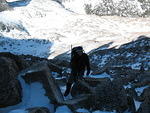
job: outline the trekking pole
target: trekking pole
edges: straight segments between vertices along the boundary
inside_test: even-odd
[[[70,67],[71,70],[71,60],[73,55],[72,54],[72,43],[71,45],[71,51],[70,49],[71,53],[69,54],[71,54],[69,67]],[[71,71],[71,73],[72,73],[72,72]],[[69,77],[69,76],[68,75],[68,77]]]
[[[71,59],[72,57],[72,43],[71,46],[71,51],[70,49],[71,53]]]

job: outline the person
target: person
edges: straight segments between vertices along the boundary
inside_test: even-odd
[[[70,61],[71,69],[71,75],[69,77],[68,81],[66,85],[66,90],[64,94],[64,96],[67,96],[69,93],[71,89],[72,84],[75,82],[77,82],[78,79],[82,79],[85,72],[85,69],[87,69],[86,75],[89,75],[90,73],[90,67],[89,58],[87,54],[85,53],[84,52],[83,47],[81,46],[76,46],[78,47],[74,47],[72,50],[71,55],[71,63]]]

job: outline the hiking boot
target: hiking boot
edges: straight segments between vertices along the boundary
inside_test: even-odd
[[[69,94],[71,87],[72,84],[68,83],[67,82],[66,90],[64,94],[64,96],[67,96]]]
[[[64,94],[65,97],[68,96],[70,91],[68,90],[66,90]]]

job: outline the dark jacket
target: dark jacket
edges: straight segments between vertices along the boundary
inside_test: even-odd
[[[88,55],[85,53],[84,52],[81,56],[77,55],[74,56],[71,60],[71,67],[72,71],[78,71],[76,72],[84,71],[86,67],[88,72],[89,70],[90,72],[90,65]]]

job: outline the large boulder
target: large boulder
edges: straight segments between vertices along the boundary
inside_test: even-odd
[[[91,81],[86,82],[91,87],[87,87],[88,85],[85,85],[81,83],[80,82],[74,85],[71,92],[72,92],[73,96],[77,96],[83,94],[91,94],[91,96],[83,103],[87,109],[101,110],[105,110],[104,109],[109,111],[116,110],[119,112],[122,112],[129,108],[129,102],[130,104],[132,103],[127,101],[129,100],[126,94],[125,90],[122,86],[121,79],[112,81],[109,79],[104,79],[96,83],[95,86],[92,83],[93,82],[92,80],[91,83],[88,83],[89,82]],[[90,90],[94,89],[93,90],[93,91]]]
[[[36,81],[36,82],[40,82],[42,83],[44,88],[46,92],[46,94],[44,95],[48,96],[48,97],[51,101],[51,103],[53,103],[55,107],[62,105],[68,105],[69,108],[73,110],[74,110],[79,107],[83,107],[82,104],[86,99],[87,101],[88,95],[79,96],[79,97],[67,100],[64,100],[63,94],[62,93],[55,79],[51,73],[50,74],[50,70],[47,63],[43,63],[45,64],[37,64],[36,66],[32,66],[23,77],[26,83],[30,83],[29,84]]]
[[[28,71],[23,77],[26,83],[30,83],[29,84],[33,82],[38,82],[42,83],[45,90],[46,90],[46,94],[45,95],[49,97],[53,103],[57,102],[61,102],[63,101],[63,97],[59,87],[58,86],[53,76],[51,75],[50,70],[47,64],[48,63],[39,63],[35,65],[30,67],[29,71],[28,69],[29,73]],[[33,71],[30,71],[31,69]]]
[[[62,70],[61,65],[57,65],[57,63],[52,60],[49,60],[45,58],[42,58],[30,55],[20,55],[19,58],[21,59],[22,63],[23,65],[24,63],[24,67],[27,67],[25,68],[30,67],[39,64],[44,64],[44,63],[48,65],[49,69],[53,72],[57,72],[60,76],[62,74]]]
[[[123,88],[120,80],[115,80],[113,81],[108,81],[98,85],[96,88],[95,100],[95,104],[96,106],[97,104],[96,109],[102,108],[101,109],[113,110],[114,109],[118,111],[118,112],[122,112],[126,110],[128,107],[128,102],[126,93],[124,88]]]
[[[5,107],[10,105],[14,105],[20,102],[21,100],[21,87],[19,81],[15,78],[17,78],[17,75],[19,71],[19,69],[15,61],[9,58],[4,57],[0,57],[0,107]]]
[[[0,55],[0,57],[4,57],[14,60],[14,61],[19,69],[19,71],[20,71],[25,68],[26,68],[25,63],[24,61],[23,63],[23,61],[20,57],[9,52],[1,52]]]
[[[89,90],[92,89],[94,90],[94,86],[95,87],[99,84],[109,81],[109,78],[97,78],[85,77],[85,78],[75,83],[72,88],[71,93],[72,96],[75,97],[81,94],[89,94],[93,91]]]

